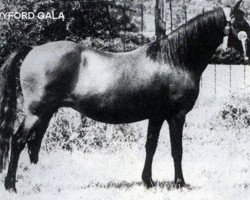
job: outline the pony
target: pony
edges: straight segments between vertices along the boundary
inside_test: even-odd
[[[142,174],[142,181],[148,189],[155,185],[152,179],[152,164],[157,145],[160,130],[165,119],[169,124],[171,145],[171,153],[173,158],[175,172],[174,185],[179,188],[185,185],[182,169],[182,135],[186,114],[193,108],[199,93],[199,84],[202,73],[210,61],[213,54],[219,45],[225,40],[228,46],[236,47],[240,52],[244,53],[244,46],[246,42],[239,40],[238,33],[243,31],[249,36],[250,27],[244,18],[238,18],[241,0],[232,8],[218,8],[200,15],[181,26],[166,36],[130,52],[122,53],[113,53],[94,50],[69,41],[62,41],[50,42],[40,46],[31,47],[27,46],[21,47],[12,53],[5,62],[0,73],[1,80],[0,95],[0,166],[2,170],[6,165],[9,147],[11,142],[11,151],[7,175],[5,179],[5,188],[16,192],[16,175],[19,156],[27,143],[31,163],[37,163],[43,137],[53,114],[61,107],[70,107],[91,118],[98,121],[115,124],[124,123],[130,123],[148,119],[148,129],[146,145],[146,154],[145,163]],[[24,100],[24,119],[14,135],[13,129],[16,113],[16,81],[19,74]],[[21,57],[25,57],[19,72],[17,65]]]

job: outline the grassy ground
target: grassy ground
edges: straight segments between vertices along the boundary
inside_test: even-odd
[[[169,141],[168,125],[165,123],[162,129],[158,147],[155,157],[153,167],[153,177],[157,184],[155,188],[148,190],[144,187],[141,181],[141,174],[144,162],[145,154],[144,148],[145,140],[144,136],[137,142],[132,145],[124,145],[118,150],[114,152],[97,150],[90,153],[84,153],[81,151],[75,150],[71,153],[67,151],[59,150],[53,150],[49,153],[42,149],[40,156],[40,160],[38,165],[30,165],[28,159],[27,150],[22,153],[18,170],[17,194],[9,193],[4,190],[3,182],[6,172],[0,175],[0,198],[5,200],[9,199],[36,200],[44,199],[49,200],[54,199],[115,200],[136,200],[140,199],[147,200],[155,199],[174,200],[178,199],[193,200],[209,199],[214,200],[245,200],[249,198],[250,194],[250,152],[249,148],[250,144],[250,130],[249,126],[239,126],[239,123],[235,124],[235,119],[222,119],[220,112],[227,108],[222,103],[200,102],[187,117],[187,122],[184,131],[184,137],[183,142],[184,150],[183,167],[184,175],[187,185],[184,189],[178,190],[173,188],[173,180],[174,174]],[[147,122],[145,121],[137,124],[145,133]],[[239,107],[241,103],[229,102],[231,104]]]

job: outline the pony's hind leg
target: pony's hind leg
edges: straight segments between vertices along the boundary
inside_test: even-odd
[[[48,128],[49,123],[52,116],[52,114],[47,114],[40,118],[40,119],[37,125],[34,129],[30,135],[28,139],[27,146],[28,144],[28,151],[30,159],[30,162],[34,164],[37,164],[39,157],[39,153],[41,146],[42,141],[47,128]]]
[[[39,119],[36,115],[29,114],[25,116],[25,118],[15,134],[14,135],[12,139],[11,146],[11,153],[10,160],[8,168],[8,172],[5,181],[5,188],[9,190],[14,190],[16,193],[15,181],[16,183],[16,173],[20,154],[24,148],[26,143],[27,143],[29,134],[36,125]]]

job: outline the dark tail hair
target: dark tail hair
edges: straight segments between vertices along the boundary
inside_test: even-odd
[[[11,53],[0,69],[0,173],[6,166],[6,161],[7,161],[11,138],[14,130],[14,123],[16,118],[17,96],[17,77],[19,73],[17,66],[20,59],[24,57],[29,53],[32,48],[31,46],[24,46]]]

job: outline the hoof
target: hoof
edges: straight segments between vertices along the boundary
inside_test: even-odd
[[[37,164],[38,162],[38,158],[36,159],[30,159],[30,163],[33,164]]]
[[[14,178],[6,178],[5,181],[5,189],[9,191],[10,192],[18,193],[17,192],[15,185],[15,181],[16,182]]]
[[[156,186],[152,179],[153,178],[142,178],[144,184],[147,188],[148,189]]]
[[[5,190],[9,191],[7,192],[13,193],[17,193],[17,192],[16,188],[10,188]]]
[[[29,152],[29,156],[31,164],[37,164],[39,159],[38,154],[39,153],[34,153],[30,151]]]
[[[174,183],[174,187],[178,189],[180,189],[185,186],[185,182],[184,179],[181,179],[179,178],[175,180]]]

